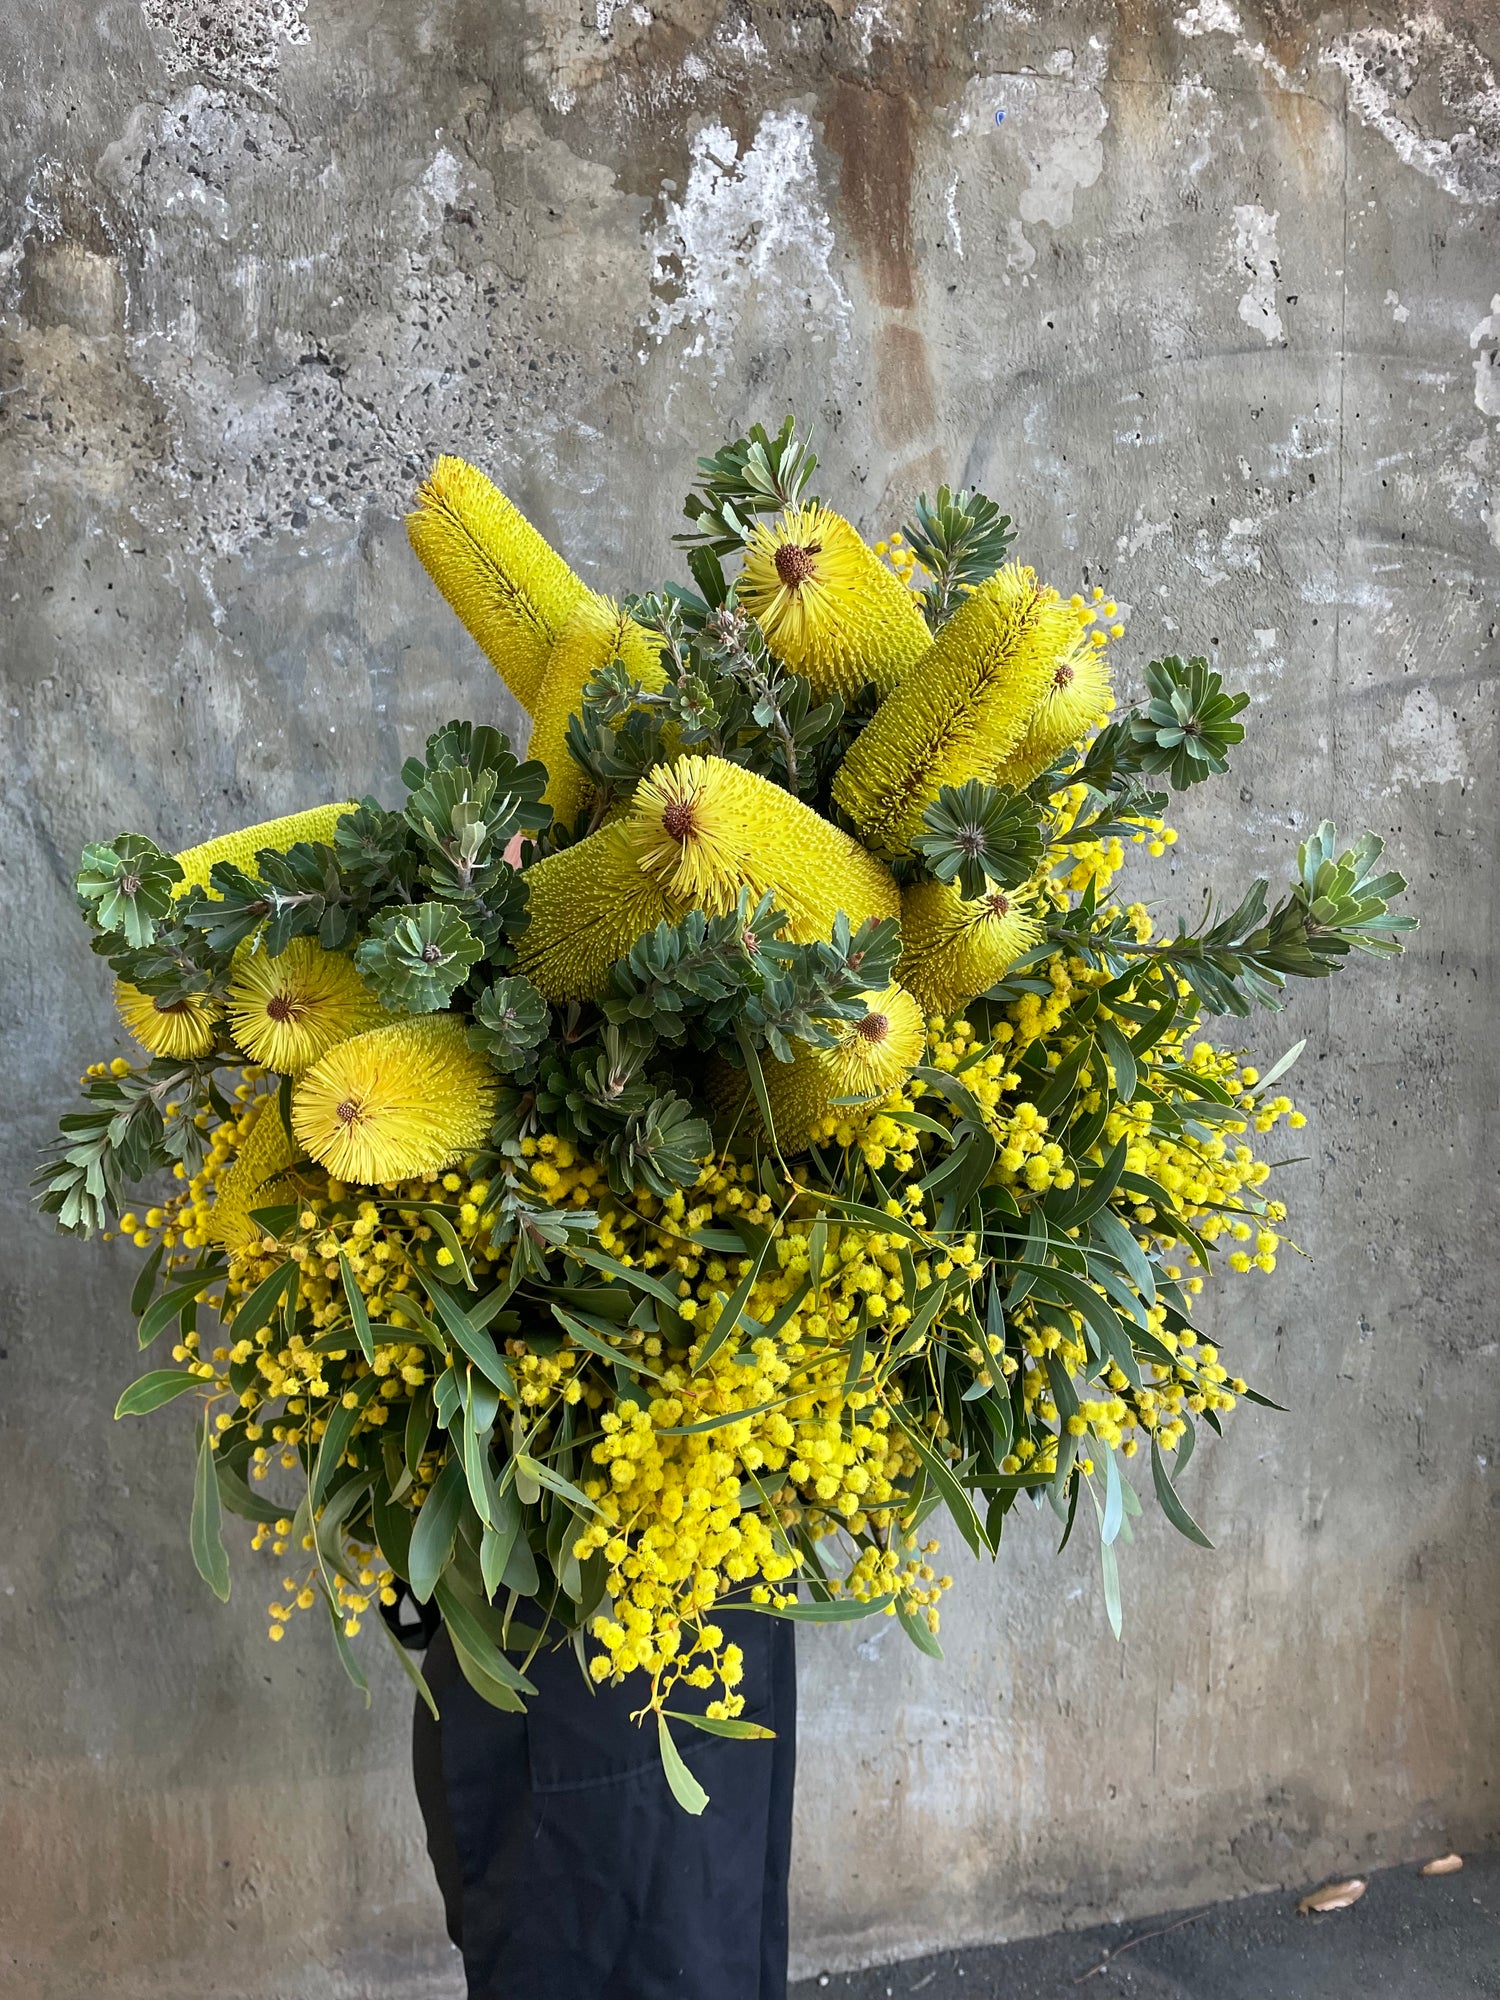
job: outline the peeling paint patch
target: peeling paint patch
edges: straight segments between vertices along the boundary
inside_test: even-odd
[[[1072,223],[1076,194],[1097,184],[1104,168],[1103,134],[1110,114],[1097,86],[1104,81],[1103,52],[1092,48],[1093,59],[1064,76],[997,74],[970,79],[953,130],[954,138],[974,136],[987,145],[995,143],[1008,163],[1020,158],[1029,179],[1018,200],[1019,220],[1009,223],[1011,269],[1029,270],[1037,251],[1025,233],[1025,225],[1043,223],[1056,230]],[[1005,108],[1005,124],[995,133],[995,107]]]
[[[1406,693],[1400,713],[1387,731],[1386,746],[1396,775],[1412,783],[1443,783],[1459,781],[1472,769],[1472,748],[1466,747],[1457,718],[1430,689],[1418,688]]]
[[[1261,333],[1267,345],[1285,344],[1286,336],[1276,302],[1276,289],[1280,274],[1276,232],[1280,212],[1269,212],[1257,204],[1235,205],[1233,249],[1234,261],[1250,273],[1251,281],[1239,301],[1239,319]]]
[[[1410,18],[1401,29],[1369,26],[1335,40],[1321,58],[1323,65],[1339,68],[1347,79],[1349,104],[1364,123],[1381,134],[1404,162],[1430,178],[1462,203],[1485,203],[1500,198],[1500,90],[1493,67],[1474,44],[1454,32],[1431,11]],[[1445,124],[1457,127],[1444,137],[1435,128]]]
[[[1470,348],[1475,350],[1474,367],[1475,378],[1474,399],[1476,407],[1485,415],[1500,418],[1500,293],[1492,297],[1490,313],[1477,324],[1470,336]]]
[[[836,241],[819,182],[810,120],[799,110],[766,113],[743,156],[731,132],[722,125],[706,126],[693,137],[687,185],[680,201],[667,199],[663,223],[648,240],[656,299],[644,323],[657,344],[678,328],[697,329],[688,357],[712,356],[716,376],[723,373],[736,329],[755,304],[771,307],[784,328],[789,318],[806,339],[842,341],[848,333],[852,304],[831,270]]]
[[[1269,51],[1264,41],[1251,44],[1238,11],[1225,0],[1200,0],[1175,19],[1174,24],[1179,33],[1190,39],[1218,33],[1234,36],[1234,54],[1262,68],[1283,90],[1297,91],[1299,87],[1292,75]]]
[[[223,81],[265,85],[279,69],[282,45],[307,45],[311,35],[303,18],[308,0],[140,0],[147,25],[156,31],[164,65],[170,74],[205,74]]]
[[[1394,289],[1386,291],[1384,303],[1391,308],[1393,322],[1397,324],[1405,324],[1409,317],[1409,309],[1400,300],[1399,295]]]

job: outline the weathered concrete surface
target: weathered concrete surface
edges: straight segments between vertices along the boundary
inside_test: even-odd
[[[170,1419],[113,1427],[106,1412],[134,1370],[121,1258],[59,1247],[28,1218],[20,1185],[81,1063],[109,1044],[110,1006],[69,905],[68,874],[86,836],[136,826],[171,844],[350,790],[391,789],[400,758],[451,713],[504,714],[497,684],[409,558],[397,514],[423,461],[455,447],[485,463],[590,577],[616,588],[659,576],[694,450],[792,402],[822,430],[828,485],[867,526],[894,526],[913,492],[953,475],[997,493],[1057,580],[1098,579],[1134,607],[1130,654],[1209,648],[1257,700],[1234,781],[1186,813],[1174,893],[1285,865],[1298,834],[1323,810],[1390,834],[1413,879],[1425,929],[1399,971],[1359,970],[1252,1030],[1263,1056],[1306,1032],[1307,1161],[1288,1178],[1307,1261],[1225,1292],[1213,1319],[1237,1361],[1291,1410],[1243,1415],[1188,1479],[1221,1553],[1196,1553],[1152,1517],[1126,1562],[1127,1640],[1111,1642],[1088,1549],[1052,1560],[1050,1520],[1018,1522],[996,1576],[963,1575],[935,1667],[887,1628],[807,1641],[795,1923],[805,1968],[1100,1921],[1479,1840],[1497,1831],[1494,1299],[1493,629],[1500,522],[1499,28],[1490,3],[1313,8],[1265,0],[800,4],[609,0],[114,0],[0,11],[5,121],[0,466],[7,614],[4,793],[7,1246],[5,1363],[0,1983],[16,1994],[297,1999],[455,1991],[405,1778],[405,1697],[388,1673],[364,1712],[310,1629],[268,1649],[260,1608],[277,1583],[242,1552],[228,1613],[197,1585],[184,1544],[190,1462]]]

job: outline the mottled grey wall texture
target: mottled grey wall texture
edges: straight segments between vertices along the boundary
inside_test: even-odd
[[[962,1569],[936,1665],[884,1623],[804,1642],[795,1951],[809,1970],[1234,1894],[1495,1837],[1497,1590],[1494,641],[1500,549],[1500,21],[1492,0],[925,0],[15,0],[1,10],[0,459],[6,1232],[0,1538],[0,1988],[44,2000],[317,2000],[458,1993],[406,1776],[408,1693],[381,1659],[366,1711],[311,1625],[268,1647],[262,1606],[279,1581],[239,1545],[232,1607],[220,1610],[191,1572],[186,1424],[109,1421],[136,1364],[121,1254],[59,1243],[28,1212],[24,1178],[84,1062],[109,1049],[115,1025],[68,888],[81,842],[128,827],[175,846],[326,798],[393,790],[400,760],[453,713],[519,720],[408,552],[400,514],[429,457],[457,449],[486,467],[592,582],[616,590],[660,579],[695,452],[792,405],[819,430],[828,491],[874,531],[943,479],[980,483],[1022,522],[1025,552],[1065,589],[1097,581],[1131,608],[1124,675],[1161,650],[1206,651],[1254,701],[1234,776],[1180,812],[1184,836],[1157,887],[1187,909],[1259,868],[1281,875],[1321,814],[1384,833],[1409,876],[1424,928],[1399,967],[1359,967],[1243,1030],[1262,1061],[1304,1034],[1305,1159],[1284,1176],[1302,1256],[1222,1290],[1212,1327],[1287,1414],[1243,1409],[1185,1479],[1218,1552],[1191,1549],[1149,1508],[1125,1567],[1125,1643],[1110,1638],[1093,1551],[1022,1509],[995,1572]]]

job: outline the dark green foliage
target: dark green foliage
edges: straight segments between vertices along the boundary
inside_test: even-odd
[[[800,500],[817,463],[808,441],[798,436],[794,417],[789,414],[774,437],[759,423],[709,457],[699,457],[700,487],[688,495],[682,510],[694,528],[676,538],[683,545],[704,545],[715,558],[741,549],[757,515],[777,513]]]
[[[936,801],[923,814],[924,831],[913,843],[934,878],[945,883],[957,882],[963,896],[970,901],[984,894],[989,887],[1004,889],[1017,886],[1029,878],[1039,862],[1044,842],[1040,808],[1029,796],[972,780],[959,787],[943,786]]]
[[[1102,792],[1138,775],[1166,774],[1173,788],[1180,791],[1228,769],[1228,751],[1243,739],[1244,727],[1234,719],[1249,705],[1248,693],[1223,694],[1221,676],[1200,656],[1185,663],[1174,655],[1147,666],[1148,701],[1112,721],[1097,737],[1079,764],[1064,777],[1062,783],[1083,782]]]
[[[183,879],[180,865],[144,836],[124,833],[108,844],[96,843],[85,846],[75,886],[81,904],[102,932],[122,934],[129,946],[139,949],[152,943],[157,925],[170,913],[174,886]]]
[[[550,1015],[547,1003],[530,981],[518,975],[499,979],[483,989],[475,1000],[472,1023],[467,1034],[471,1046],[486,1052],[500,1074],[525,1082],[535,1073],[537,1049],[547,1031]]]
[[[904,526],[905,539],[930,579],[922,594],[924,612],[930,629],[936,633],[966,592],[978,586],[999,570],[1016,535],[1010,516],[1001,513],[995,503],[977,490],[962,489],[955,494],[947,485],[941,487],[935,501],[922,494],[916,502],[914,518]]]
[[[355,951],[355,965],[385,1007],[391,1011],[418,1014],[445,1009],[485,950],[458,912],[437,902],[426,902],[405,910],[388,911],[374,918],[371,935]]]
[[[205,1154],[208,1139],[193,1117],[205,1095],[215,1102],[222,1117],[230,1112],[211,1081],[218,1057],[192,1061],[156,1059],[125,1074],[88,1078],[83,1087],[84,1108],[62,1117],[56,1146],[40,1165],[32,1183],[42,1189],[38,1205],[66,1230],[89,1234],[105,1225],[120,1212],[123,1186],[180,1162],[189,1175],[197,1171]]]

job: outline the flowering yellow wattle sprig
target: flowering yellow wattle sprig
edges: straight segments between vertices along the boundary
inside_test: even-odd
[[[43,1185],[64,1227],[99,1226],[147,1253],[140,1338],[171,1353],[121,1397],[120,1415],[189,1397],[200,1415],[194,1558],[216,1592],[230,1589],[220,1511],[242,1516],[279,1567],[269,1633],[321,1606],[344,1649],[404,1592],[437,1606],[472,1685],[505,1707],[523,1700],[529,1651],[582,1633],[596,1680],[634,1679],[643,1713],[735,1726],[743,1664],[725,1610],[816,1619],[888,1614],[932,1652],[946,1589],[928,1519],[940,1505],[973,1552],[994,1551],[1020,1494],[1096,1502],[1107,1587],[1133,1491],[1120,1468],[1145,1453],[1159,1502],[1185,1536],[1204,1540],[1172,1481],[1198,1433],[1254,1394],[1193,1321],[1215,1255],[1237,1273],[1274,1271],[1286,1215],[1256,1141],[1302,1115],[1234,1049],[1202,1035],[1205,1007],[1241,1010],[1349,951],[1396,948],[1377,841],[1337,855],[1327,826],[1305,845],[1292,893],[1186,935],[1157,927],[1121,871],[1174,845],[1157,793],[1222,769],[1239,706],[1202,661],[1152,663],[1147,702],[1118,713],[1105,659],[1124,622],[1102,590],[1067,597],[1007,557],[1011,525],[984,496],[947,490],[873,550],[840,514],[803,493],[813,465],[791,423],[724,448],[688,504],[696,595],[598,598],[474,468],[440,460],[411,520],[413,545],[535,721],[525,761],[488,724],[448,723],[405,768],[402,810],[333,805],[170,859],[139,834],[86,850],[78,892],[147,1062],[95,1064]],[[151,1171],[169,1190],[131,1209],[123,1187]]]

